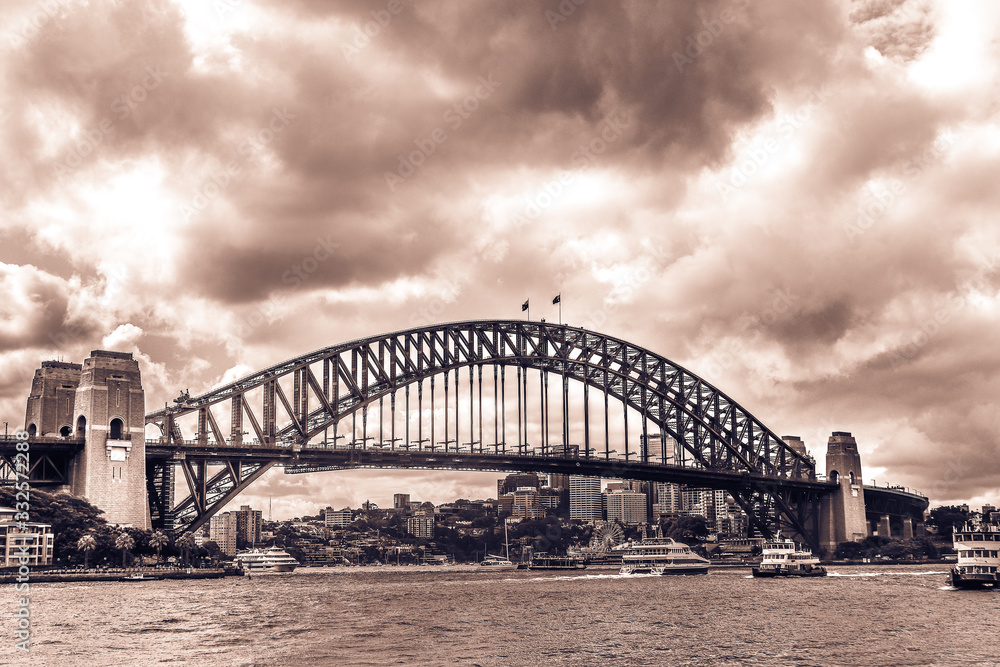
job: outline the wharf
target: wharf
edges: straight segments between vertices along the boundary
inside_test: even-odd
[[[121,577],[136,574],[142,574],[160,579],[215,579],[227,576],[228,572],[221,568],[200,568],[196,569],[176,568],[115,568],[95,570],[32,570],[26,579],[29,584],[41,583],[64,582],[95,582],[118,581]],[[19,576],[15,571],[0,572],[0,585],[16,583]]]

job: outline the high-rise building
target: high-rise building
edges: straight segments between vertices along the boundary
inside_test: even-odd
[[[243,505],[236,514],[237,548],[251,547],[261,542],[262,511],[252,509],[247,505]]]
[[[393,497],[393,507],[397,509],[409,509],[410,499],[410,494],[396,493]]]
[[[505,476],[505,478],[497,481],[497,498],[505,494],[512,493],[522,487],[532,487],[538,490],[541,486],[541,481],[538,475],[533,473],[516,473]]]
[[[545,512],[541,504],[538,489],[531,487],[522,487],[515,490],[513,494],[513,504],[511,514],[514,518],[521,519],[534,519],[544,517]]]
[[[603,519],[603,506],[600,485],[600,478],[572,475],[569,479],[569,487],[570,493],[569,502],[571,519],[577,519],[585,521],[599,521]]]
[[[646,494],[628,490],[611,491],[606,494],[607,516],[608,521],[618,521],[625,524],[638,524],[647,522],[647,511]]]
[[[407,518],[407,533],[415,537],[420,538],[433,539],[434,535],[434,528],[435,524],[433,515],[418,514]]]
[[[662,518],[679,514],[682,508],[681,493],[681,488],[678,484],[666,482],[657,482],[655,486],[657,509],[657,518]]]
[[[211,517],[210,522],[210,539],[216,543],[222,552],[228,556],[234,556],[238,552],[237,541],[237,520],[235,512],[225,512]]]

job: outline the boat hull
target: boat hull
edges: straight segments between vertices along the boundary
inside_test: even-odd
[[[967,589],[997,588],[998,584],[998,579],[996,574],[961,573],[953,569],[950,575],[950,582],[953,587]]]

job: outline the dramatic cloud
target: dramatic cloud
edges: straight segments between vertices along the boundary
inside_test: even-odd
[[[188,387],[195,394],[300,353],[358,337],[444,320],[520,317],[520,302],[532,297],[532,318],[556,316],[551,296],[563,293],[563,319],[643,344],[693,370],[741,402],[777,432],[801,434],[821,462],[830,430],[851,430],[858,438],[870,478],[916,487],[937,502],[1000,500],[1000,460],[992,425],[1000,362],[990,350],[997,333],[1000,245],[997,227],[1000,132],[997,128],[998,10],[992,3],[898,0],[647,2],[382,2],[144,0],[23,2],[4,3],[0,100],[0,410],[12,423],[20,419],[32,372],[43,358],[79,360],[99,345],[134,352],[142,360],[148,407],[160,406]],[[314,513],[315,507],[359,502],[334,474],[288,478],[271,472],[252,498],[283,497],[282,513]],[[438,503],[453,494],[491,496],[491,475],[358,476],[368,499],[384,504],[407,484]]]

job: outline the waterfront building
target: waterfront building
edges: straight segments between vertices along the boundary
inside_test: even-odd
[[[417,538],[434,539],[434,533],[435,523],[433,515],[427,515],[422,514],[413,516],[407,518],[407,533]]]
[[[211,517],[210,522],[210,539],[216,543],[224,554],[228,556],[234,556],[238,553],[237,538],[238,537],[236,512],[225,512]]]
[[[570,509],[570,518],[586,521],[599,521],[603,519],[603,506],[600,486],[601,482],[600,478],[572,475],[569,480],[570,495],[569,499]]]
[[[410,505],[410,494],[396,493],[393,497],[393,507],[397,509],[409,509]]]
[[[17,513],[15,508],[0,507],[0,567],[17,567],[21,565],[36,566],[52,565],[54,536],[50,524],[30,522],[19,523],[13,519]],[[27,556],[28,562],[24,563],[21,558]]]
[[[617,490],[605,494],[607,506],[607,518],[609,522],[617,521],[627,525],[633,525],[644,523],[648,520],[646,494],[628,490]]]

